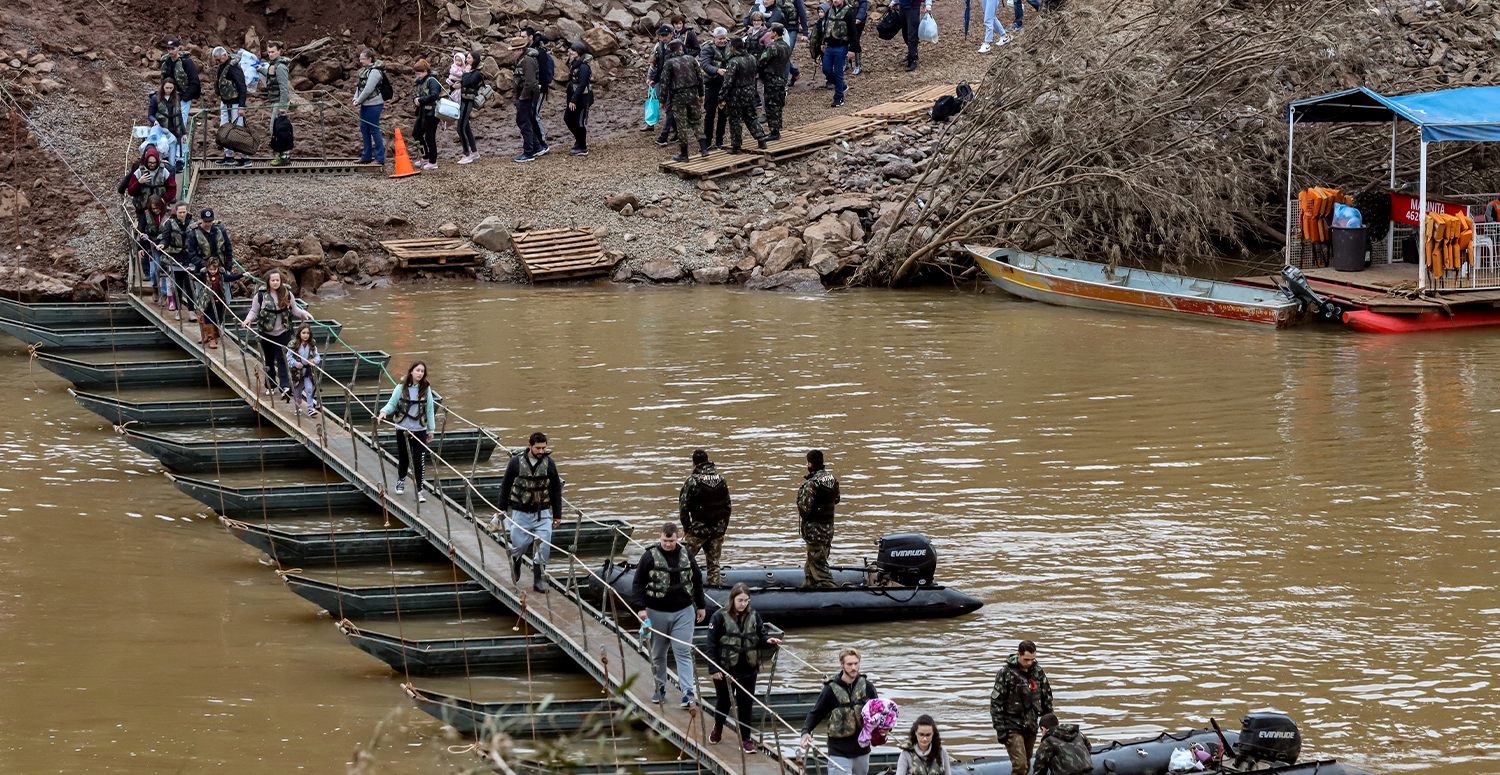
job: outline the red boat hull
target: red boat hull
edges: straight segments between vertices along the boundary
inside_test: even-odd
[[[1456,310],[1450,314],[1438,312],[1426,312],[1414,315],[1403,315],[1376,313],[1364,310],[1346,312],[1342,318],[1346,324],[1356,330],[1369,333],[1405,333],[1448,330],[1486,326],[1500,325],[1500,310]]]

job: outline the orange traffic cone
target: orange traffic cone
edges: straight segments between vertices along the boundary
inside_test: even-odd
[[[398,178],[417,175],[421,172],[414,169],[409,157],[400,128],[396,128],[394,142],[395,153],[393,157],[394,161],[394,171],[388,178]]]

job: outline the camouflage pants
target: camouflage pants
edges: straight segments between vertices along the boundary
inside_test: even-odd
[[[1036,741],[1037,731],[1034,729],[1028,732],[1009,731],[1005,736],[1003,741],[1012,765],[1012,775],[1028,775]]]
[[[743,126],[747,124],[752,137],[758,141],[764,136],[759,124],[755,117],[755,107],[752,101],[735,101],[727,103],[728,119],[732,148],[737,149],[742,148],[743,136]]]
[[[834,525],[802,521],[801,534],[807,546],[807,559],[805,565],[805,574],[804,587],[829,587],[836,586],[829,565],[829,559],[834,533]]]
[[[695,94],[689,93],[684,93],[680,96],[674,96],[671,103],[671,107],[679,142],[687,145],[690,149],[696,146],[698,137],[697,129],[701,126],[701,108]]]
[[[776,78],[765,78],[764,83],[764,106],[768,131],[774,133],[780,132],[782,125],[782,117],[786,99],[786,83],[784,79]]]
[[[721,580],[720,559],[726,531],[726,524],[706,525],[696,523],[684,526],[682,543],[693,553],[697,555],[704,567],[707,584],[716,586]]]

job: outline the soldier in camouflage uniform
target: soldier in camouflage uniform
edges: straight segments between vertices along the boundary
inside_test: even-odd
[[[717,585],[721,582],[720,557],[731,509],[730,496],[726,481],[709,459],[705,450],[700,449],[693,452],[694,469],[681,488],[679,496],[679,515],[684,531],[683,543],[695,554],[702,553],[708,585]]]
[[[1033,775],[1090,775],[1093,771],[1090,743],[1075,724],[1060,724],[1055,714],[1049,713],[1039,718],[1039,729],[1042,739],[1037,748],[1033,765]]]
[[[1018,645],[1017,653],[1009,657],[998,673],[991,694],[990,710],[992,723],[1000,743],[1006,746],[1011,763],[1013,775],[1027,775],[1035,746],[1040,717],[1053,711],[1052,691],[1044,670],[1036,661],[1036,645],[1027,639]]]
[[[764,88],[764,105],[768,132],[767,141],[779,140],[787,89],[785,73],[791,56],[791,49],[785,39],[785,29],[780,22],[771,25],[770,32],[774,37],[766,46],[760,55],[758,65],[760,75]]]
[[[697,139],[697,129],[701,126],[704,89],[701,72],[696,56],[684,52],[683,41],[674,39],[669,45],[670,57],[662,68],[662,87],[664,95],[669,99],[677,134],[680,153],[672,159],[679,162],[688,162],[689,144]],[[706,138],[698,141],[700,155],[706,155],[708,142]]]
[[[835,477],[825,469],[822,451],[814,449],[807,453],[808,473],[797,494],[797,505],[801,523],[801,533],[807,546],[804,587],[831,587],[835,585],[829,565],[829,556],[834,533],[834,508],[840,501],[839,485]]]
[[[762,150],[766,147],[766,140],[755,117],[756,85],[756,62],[746,51],[745,39],[736,38],[731,41],[732,56],[723,69],[725,86],[727,90],[726,105],[731,138],[731,148],[726,153],[737,154],[742,153],[743,125],[748,123],[750,132]]]

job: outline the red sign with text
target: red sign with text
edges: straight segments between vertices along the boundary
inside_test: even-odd
[[[1391,221],[1413,225],[1419,225],[1419,198],[1407,194],[1392,192],[1392,200]],[[1427,212],[1432,213],[1440,212],[1452,215],[1466,214],[1468,209],[1465,205],[1442,202],[1429,198],[1427,202]]]

